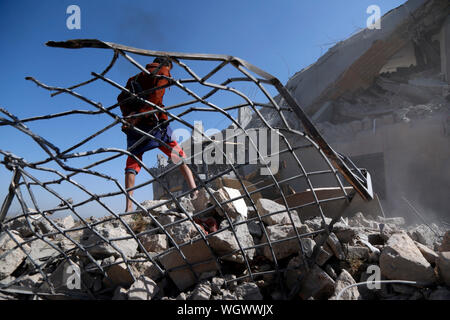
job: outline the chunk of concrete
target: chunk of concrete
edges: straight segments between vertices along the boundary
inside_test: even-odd
[[[334,294],[331,300],[333,300],[337,299],[338,294],[345,288],[348,286],[356,284],[356,282],[350,274],[349,272],[344,269],[343,269],[341,273],[338,277],[335,283],[335,289]],[[357,287],[351,287],[353,288],[346,289],[342,294],[340,298],[342,300],[359,300],[360,296],[360,294]]]
[[[179,252],[175,248],[169,249],[170,251],[162,255],[159,260],[166,270],[177,268],[176,270],[168,271],[169,275],[180,291],[182,291],[196,283],[196,274],[198,278],[202,273],[212,271],[217,271],[219,268],[212,254],[210,249],[206,244],[203,239],[198,239],[191,244],[181,247],[181,251],[184,255],[188,263],[196,265],[190,268],[183,259]]]
[[[134,280],[128,269],[126,264],[122,262],[119,264],[115,264],[107,268],[106,272],[111,281],[107,278],[104,279],[104,284],[108,286],[112,285],[116,286],[120,286],[129,287],[134,281]],[[135,269],[130,265],[131,272],[134,272],[134,276],[138,275]]]
[[[300,252],[299,239],[292,239],[290,240],[282,241],[277,243],[273,243],[272,246],[275,255],[277,259],[282,259],[287,257],[292,254],[298,253]],[[292,237],[296,236],[294,228],[290,225],[274,225],[266,227],[267,234],[271,242],[281,240]],[[305,225],[297,225],[296,227],[299,235],[305,234],[310,232],[310,229]],[[273,261],[273,259],[269,245],[265,245],[263,251],[265,257],[271,261]],[[268,243],[267,239],[266,234],[262,236],[261,243]]]
[[[92,231],[86,228],[81,239],[81,243],[87,250],[90,254],[96,258],[104,258],[112,255],[118,257],[122,255],[116,249],[102,239]],[[96,228],[98,233],[107,239],[111,240],[129,236],[126,230],[119,227],[113,227],[110,223]],[[113,241],[111,243],[127,257],[132,257],[136,254],[138,245],[134,239],[129,239]]]
[[[439,256],[437,260],[437,264],[440,276],[447,286],[450,286],[450,251],[446,251],[448,252],[439,252]]]
[[[269,199],[263,199],[265,198],[257,200],[256,206],[260,216],[264,216],[268,214],[280,211],[282,212],[268,216],[262,218],[262,220],[265,224],[270,226],[280,224],[291,224],[291,221],[287,212],[287,208],[283,205],[279,204],[276,202]],[[293,220],[295,224],[300,223],[300,220],[296,211],[294,210],[290,210],[291,215]]]
[[[328,245],[331,249],[332,250],[334,255],[340,260],[345,260],[345,255],[341,244],[339,240],[335,234],[334,233],[330,233],[329,236],[326,241]]]
[[[442,252],[449,251],[450,251],[450,230],[449,230],[444,234],[442,242],[438,249],[438,251]]]
[[[69,215],[65,217],[56,222],[57,225],[65,230],[70,229],[74,227],[75,223],[74,219],[72,215]]]
[[[438,254],[432,250],[428,247],[420,243],[415,241],[415,244],[422,254],[427,261],[431,264],[435,264],[437,259],[438,259]]]
[[[12,274],[22,263],[26,257],[26,255],[21,248],[18,247],[16,243],[23,243],[23,239],[18,235],[18,232],[12,231],[11,234],[13,238],[12,238],[5,232],[0,235],[0,280],[5,278]],[[25,250],[25,251],[29,252],[30,248],[26,244],[22,246]],[[14,249],[11,251],[9,250]]]
[[[141,242],[145,249],[149,252],[159,253],[168,249],[169,247],[168,237],[164,234],[146,234],[139,237]]]
[[[206,282],[200,283],[194,290],[190,297],[189,296],[190,300],[210,300],[211,296],[211,290],[212,292],[211,285],[207,280]]]
[[[223,210],[217,210],[221,216],[225,216],[224,210],[228,216],[233,220],[240,218],[247,219],[248,209],[246,204],[243,198],[238,199],[231,202],[226,202],[235,198],[241,197],[241,194],[239,190],[234,189],[226,187],[222,187],[222,188],[216,191],[213,195],[222,206]]]
[[[410,230],[409,229],[408,234],[410,238],[430,248],[434,248],[434,243],[438,241],[439,239],[437,235],[426,225],[422,224]]]
[[[422,282],[428,284],[434,283],[436,279],[435,278],[434,271],[430,264],[423,256],[412,240],[407,234],[402,232],[403,233],[395,233],[390,237],[382,251],[379,261],[382,275],[389,279],[396,280],[405,280]]]
[[[194,223],[188,220],[176,224],[167,228],[167,230],[171,236],[177,244],[182,244],[190,241],[199,234],[199,233],[194,225]]]
[[[153,280],[149,278],[144,276],[140,276],[131,286],[128,291],[128,300],[152,300],[154,296],[158,293],[159,289],[157,285]]]
[[[299,296],[305,300],[309,298],[319,299],[328,298],[334,293],[335,287],[335,281],[323,270],[319,266],[315,265],[306,275],[300,282],[300,289]]]
[[[212,249],[217,253],[219,257],[225,255],[239,249],[235,254],[224,256],[223,260],[235,262],[240,263],[244,263],[245,261],[236,238],[237,238],[248,260],[252,260],[255,254],[255,250],[254,248],[246,250],[244,249],[249,248],[254,246],[253,238],[250,233],[246,224],[241,224],[234,227],[236,234],[236,237],[234,234],[231,230],[224,230],[217,233],[208,238],[208,241]]]
[[[235,293],[239,301],[240,300],[263,300],[263,297],[258,286],[254,283],[249,282],[238,285],[235,290]]]

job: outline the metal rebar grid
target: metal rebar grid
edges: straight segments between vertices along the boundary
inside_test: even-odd
[[[1,107],[0,125],[15,128],[33,140],[46,153],[47,157],[33,162],[0,148],[3,166],[12,172],[12,179],[0,211],[1,237],[0,259],[13,256],[24,261],[15,267],[12,278],[1,274],[0,291],[25,295],[30,294],[43,297],[58,296],[92,299],[110,297],[117,284],[117,269],[125,273],[121,277],[132,284],[142,273],[143,268],[155,278],[168,277],[182,290],[185,285],[177,283],[177,274],[189,278],[195,283],[201,280],[205,271],[214,271],[227,279],[226,284],[242,280],[255,281],[269,274],[279,278],[289,268],[277,252],[282,246],[298,246],[298,254],[308,266],[315,259],[340,215],[327,222],[323,206],[327,203],[351,199],[353,190],[366,200],[372,199],[370,176],[366,171],[358,169],[349,159],[333,150],[325,141],[298,104],[278,79],[239,58],[224,55],[190,54],[144,50],[97,40],[70,40],[63,42],[47,42],[48,46],[66,48],[101,48],[113,51],[113,58],[102,73],[91,72],[93,78],[67,88],[47,85],[31,77],[25,78],[51,92],[51,96],[66,94],[89,106],[88,110],[79,109],[21,119]],[[198,154],[193,154],[157,173],[131,152],[142,140],[153,139],[171,149],[165,142],[127,122],[132,117],[137,117],[163,111],[168,117],[167,123],[180,125],[200,135],[207,146],[214,147],[219,143],[197,128],[186,118],[195,112],[198,121],[212,113],[227,119],[236,133],[220,142],[233,144],[236,137],[245,137],[248,149],[253,149],[257,158],[239,163],[222,148],[215,149],[225,161],[225,170],[211,170],[216,174],[201,175],[191,166],[200,193],[210,204],[194,210],[186,204],[193,189],[174,193],[167,185],[167,177],[183,164],[192,161]],[[106,76],[120,57],[135,66],[139,72],[150,73],[130,55],[170,58],[176,68],[185,74],[186,78],[165,78],[170,82],[166,87],[174,88],[189,98],[163,108],[142,98],[146,92],[136,95]],[[109,124],[66,149],[62,150],[27,127],[27,123],[64,117],[75,115],[89,117],[109,116]],[[95,169],[101,165],[127,155],[134,158],[150,178],[136,185],[134,191],[157,183],[168,197],[154,201],[148,206],[131,196],[120,182],[123,174],[112,176]],[[106,106],[73,90],[90,84],[96,81],[110,86],[112,96],[124,91],[153,108],[151,111],[123,118],[117,104]],[[278,150],[262,150],[250,127],[245,127],[230,113],[242,108],[249,108],[269,134],[275,134],[282,148]],[[106,132],[123,124],[128,124],[132,130],[142,135],[141,140],[127,150],[118,148],[115,142],[93,150],[82,149]],[[58,270],[74,264],[80,271],[81,288],[69,291],[66,283],[55,280]],[[304,184],[313,200],[290,206],[285,187],[295,181]],[[240,195],[226,199],[218,198],[217,190],[211,188],[218,181],[232,173]],[[290,228],[287,237],[273,240],[267,219],[276,215],[287,215],[284,225]],[[340,191],[338,196],[323,198],[318,197],[315,178],[328,176]],[[76,180],[83,176],[92,176],[115,186],[115,191],[96,193]],[[302,210],[315,207],[322,222],[322,229],[315,231],[308,230],[300,221]],[[273,171],[269,160],[276,156],[284,157],[297,173],[282,177]],[[284,209],[263,214],[257,204],[262,194],[271,194]],[[107,205],[107,200],[116,197],[129,197],[137,209],[131,212],[124,212]],[[167,249],[152,252],[146,249],[145,239],[155,235],[165,236],[169,244]],[[221,220],[219,230],[208,232],[194,220],[212,215]],[[60,203],[49,209],[42,209],[35,194],[37,189],[58,199]],[[243,173],[247,167],[265,171],[264,183],[249,184]],[[81,207],[94,203],[104,209],[104,217],[88,218],[79,213]],[[240,104],[225,106],[211,102],[216,96],[224,93],[240,99]],[[243,82],[256,87],[264,101],[256,101],[237,88]],[[227,232],[228,241],[236,240],[232,250],[220,250],[211,242]],[[60,184],[71,185],[88,197],[84,199],[69,200]],[[258,241],[243,241],[251,223],[260,226],[262,235]],[[239,217],[229,215],[230,208],[240,202],[244,201],[250,215]],[[70,228],[50,216],[55,213],[68,212],[76,221]],[[311,256],[306,257],[302,238],[314,237],[317,244]],[[322,165],[321,169],[302,158],[305,149],[313,153]],[[44,282],[37,288],[28,286],[25,280],[38,273]],[[197,65],[204,62],[209,70],[202,76],[187,64],[193,61]],[[265,119],[263,108],[270,108],[277,116],[276,125]],[[44,246],[51,251],[50,255],[39,256],[32,248]],[[10,209],[14,197],[20,206],[21,214],[13,215]],[[190,230],[191,238],[181,237],[176,230]],[[88,156],[102,156],[102,159],[87,163]],[[239,270],[235,278],[225,277],[232,270]],[[258,258],[271,267],[261,270]],[[291,122],[297,122],[303,130],[293,129]],[[85,164],[78,166],[76,160],[85,159]],[[271,96],[270,89],[278,94],[276,98]],[[166,92],[165,100],[174,92]],[[67,282],[67,275],[59,275]]]

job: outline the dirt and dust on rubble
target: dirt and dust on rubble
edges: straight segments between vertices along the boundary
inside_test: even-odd
[[[241,198],[231,202],[240,192],[236,189],[224,187],[217,190],[209,189],[219,201],[227,203],[220,209],[213,205],[208,193],[202,192],[197,199],[181,198],[182,210],[167,200],[149,200],[141,203],[156,220],[151,219],[146,212],[138,211],[122,217],[122,222],[112,215],[100,219],[92,217],[86,220],[99,234],[95,234],[71,217],[52,219],[41,217],[30,224],[22,218],[11,221],[8,226],[9,233],[3,233],[0,238],[0,284],[14,283],[17,290],[1,291],[0,299],[60,299],[177,300],[270,300],[337,299],[353,300],[364,299],[450,299],[450,231],[446,231],[434,224],[406,225],[403,217],[386,218],[357,212],[336,222],[323,245],[315,250],[325,233],[314,233],[323,229],[323,219],[318,217],[301,219],[295,210],[290,210],[292,221],[284,206],[269,199],[259,198],[256,202],[258,214]],[[374,270],[380,270],[379,280],[396,280],[413,281],[417,284],[392,283],[373,285],[370,290],[366,284],[341,291],[351,284],[373,280]],[[37,232],[55,235],[47,237],[47,241],[37,240],[27,243],[33,236],[30,226]],[[153,263],[149,261],[135,239],[129,236],[129,227],[152,258]],[[63,229],[70,238],[82,246],[77,246],[55,229]],[[29,273],[35,262],[40,263],[40,272]],[[187,267],[178,247],[192,266]],[[116,240],[106,244],[100,237]],[[206,213],[199,215],[191,215],[199,210]],[[294,229],[304,236],[299,240]],[[63,250],[66,255],[60,256],[58,250]],[[80,275],[77,287],[76,273]],[[253,274],[253,280],[249,275],[249,268]],[[95,260],[87,259],[90,254]]]

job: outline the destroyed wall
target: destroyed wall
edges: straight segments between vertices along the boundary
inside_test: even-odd
[[[286,85],[334,149],[349,155],[360,166],[368,169],[372,174],[374,191],[379,195],[387,215],[408,217],[408,222],[417,222],[419,218],[403,198],[409,199],[427,217],[437,222],[448,221],[447,213],[450,173],[448,166],[449,152],[450,93],[448,80],[449,42],[449,1],[407,1],[406,3],[382,16],[380,30],[365,29],[334,46],[315,63],[294,75]],[[281,155],[282,166],[280,172],[282,179],[298,175],[300,171],[292,167],[291,160]],[[299,149],[295,154],[315,170],[322,170],[315,160],[315,156],[310,151]],[[317,176],[314,183],[318,187],[330,187],[335,182],[328,178]],[[292,179],[288,185],[297,193],[303,192],[308,187],[298,181]],[[261,110],[271,125],[277,126],[277,115],[271,110]],[[263,126],[258,118],[254,117],[246,128]],[[289,112],[284,112],[288,121],[292,119]],[[290,125],[297,126],[293,120]],[[293,138],[293,145],[298,146]]]

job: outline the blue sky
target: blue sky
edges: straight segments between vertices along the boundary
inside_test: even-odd
[[[0,105],[21,118],[76,109],[92,110],[91,106],[63,94],[51,98],[49,92],[24,79],[29,75],[49,85],[68,86],[90,78],[90,71],[100,72],[109,62],[113,52],[99,49],[70,50],[46,47],[44,43],[49,40],[64,40],[76,38],[94,38],[152,50],[223,54],[236,56],[246,60],[277,77],[284,83],[296,72],[316,61],[332,45],[364,27],[369,16],[366,12],[368,6],[374,4],[379,5],[382,14],[402,4],[402,0],[349,0],[341,1],[323,0],[319,1],[275,0],[208,1],[204,0],[180,1],[169,0],[163,1],[17,1],[5,0],[0,2],[0,38],[2,45],[0,56],[1,65],[0,82],[2,87]],[[110,123],[110,118],[102,116],[73,116],[57,120],[45,120],[29,124],[30,128],[63,149]],[[0,149],[12,152],[31,161],[42,159],[45,155],[29,138],[12,128],[0,127]],[[107,106],[114,103],[118,92],[111,87],[100,82],[77,91]],[[125,140],[121,130],[117,127],[77,151],[85,151],[103,147],[114,147],[125,148]],[[138,70],[120,58],[114,69],[109,73],[109,77],[122,84]],[[81,8],[81,30],[70,30],[66,27],[67,7],[74,4]],[[74,179],[97,192],[114,189],[113,185],[94,178],[81,176]],[[122,182],[123,178],[124,157],[98,168]],[[87,197],[73,187],[63,184],[55,189],[66,197],[72,197],[77,201]],[[6,193],[12,174],[1,165],[0,170],[0,202]],[[51,208],[60,201],[36,189],[41,208]],[[206,116],[203,120],[206,128],[223,126],[223,119]],[[85,206],[79,211],[86,216],[104,214],[97,206]],[[151,198],[151,187],[137,191],[136,196],[140,201]],[[108,205],[117,210],[123,208],[123,198],[108,199]],[[143,156],[146,163],[153,164],[157,150]],[[166,95],[165,102],[175,101],[178,94],[171,89]],[[99,157],[90,157],[73,163],[80,166]],[[182,71],[174,69],[172,74],[176,77],[182,77]],[[142,182],[149,176],[138,176],[137,183]],[[49,178],[46,174],[36,173],[36,177]],[[12,210],[16,210],[19,204],[15,201]],[[137,58],[144,65],[148,60]],[[226,104],[225,98],[217,102]]]

